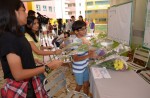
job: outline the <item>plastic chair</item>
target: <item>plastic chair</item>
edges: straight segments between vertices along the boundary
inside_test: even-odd
[[[137,72],[141,70],[146,69],[149,59],[150,52],[148,50],[141,48],[137,49],[136,48],[133,56],[133,60],[131,62],[127,62],[127,63],[133,70]]]
[[[46,90],[49,97],[49,98],[89,98],[86,94],[79,92],[75,91],[71,91],[67,88],[65,75],[64,74],[62,70],[60,69],[52,71],[48,76],[47,76],[43,82],[44,88]],[[57,93],[61,92],[59,91],[63,91],[65,93],[65,97],[59,97],[59,96],[57,97]]]
[[[150,84],[150,70],[144,70],[146,71],[141,71],[139,74],[142,78]]]

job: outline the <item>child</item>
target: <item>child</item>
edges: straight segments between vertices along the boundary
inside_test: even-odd
[[[88,66],[89,58],[95,58],[96,55],[94,51],[88,51],[84,52],[81,52],[74,55],[73,56],[73,72],[75,76],[76,82],[77,84],[75,90],[79,92],[81,89],[83,85],[83,87],[84,93],[88,95],[89,91],[89,71]],[[89,46],[89,43],[84,37],[86,33],[86,23],[83,21],[77,20],[79,21],[75,21],[72,26],[72,29],[76,35],[76,38],[73,39],[73,42],[75,43],[84,44],[88,44]],[[77,46],[75,47],[73,48],[76,49],[79,47]]]
[[[64,32],[64,37],[63,39],[62,37],[63,41],[60,46],[62,48],[63,48],[70,44],[71,43],[70,38],[70,33],[68,32]]]

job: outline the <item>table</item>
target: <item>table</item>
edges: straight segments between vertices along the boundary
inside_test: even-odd
[[[90,69],[90,90],[93,95],[93,98],[150,98],[150,84],[149,84],[143,79],[135,72],[131,70],[129,71],[115,71],[108,69],[107,69],[111,77],[110,79],[104,79],[106,78],[98,79],[94,79],[92,69],[91,71],[92,66]]]

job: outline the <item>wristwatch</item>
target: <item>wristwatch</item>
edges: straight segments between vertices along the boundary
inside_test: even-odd
[[[45,71],[48,75],[51,71],[51,70],[47,65],[43,65],[45,66]]]

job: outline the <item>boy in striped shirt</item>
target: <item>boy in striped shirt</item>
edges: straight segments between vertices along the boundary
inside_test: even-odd
[[[95,58],[96,56],[95,52],[90,50],[91,51],[79,52],[71,57],[73,57],[73,72],[75,76],[76,82],[77,83],[76,88],[75,90],[79,92],[80,92],[80,91],[83,85],[84,90],[83,88],[84,93],[88,95],[89,91],[89,71],[88,66],[89,62],[89,58]],[[73,39],[73,43],[86,44],[90,45],[89,44],[89,43],[86,39],[85,37],[86,33],[86,23],[83,21],[78,21],[80,20],[76,21],[75,21],[72,26],[72,29],[76,35],[76,38]],[[78,47],[79,46],[75,46],[74,48],[73,46],[73,49],[77,49]]]

